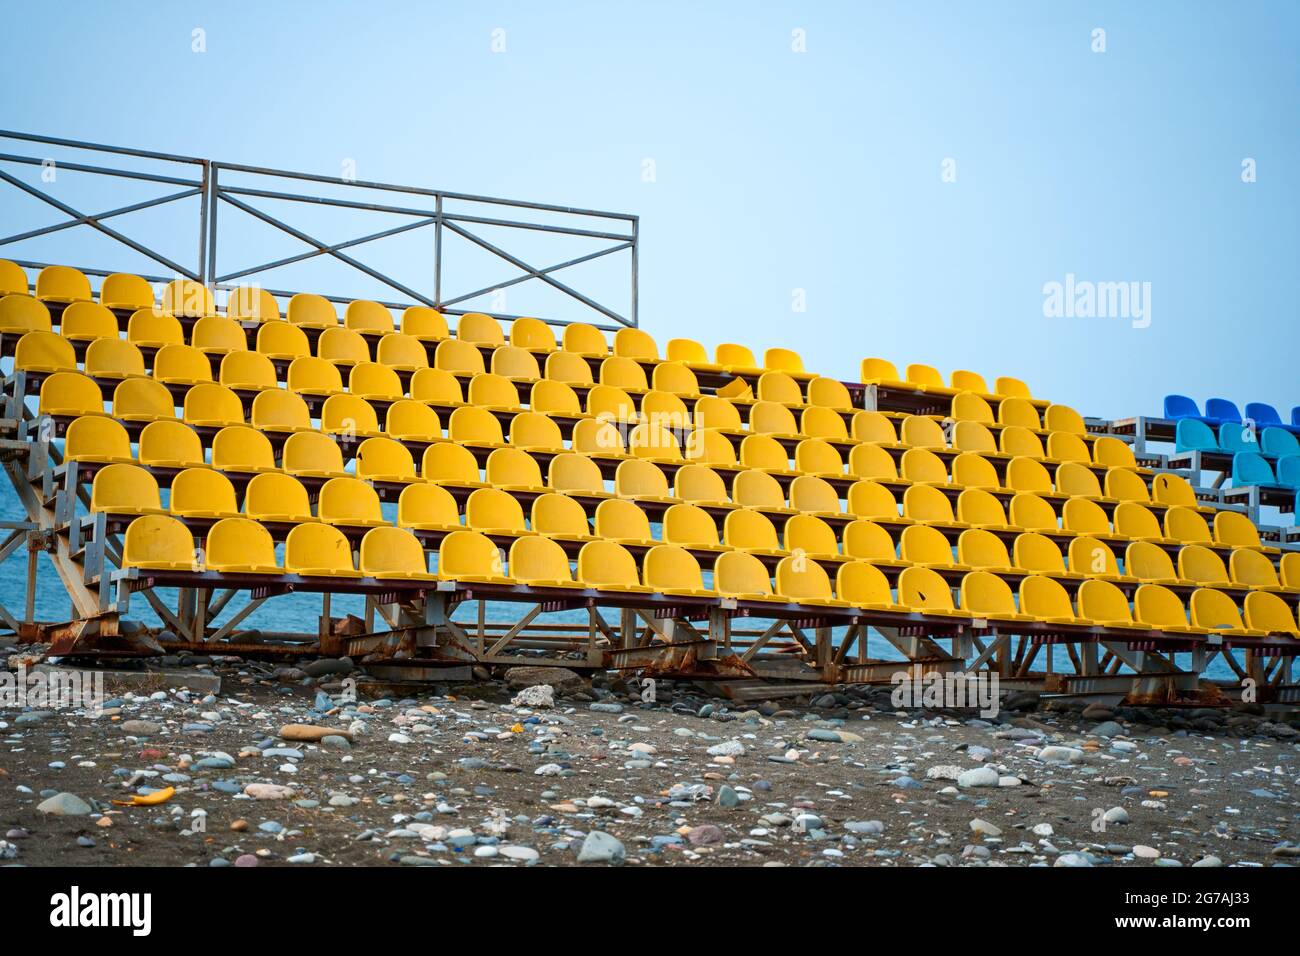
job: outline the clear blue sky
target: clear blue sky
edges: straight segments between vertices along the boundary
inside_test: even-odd
[[[851,379],[864,355],[1023,376],[1038,393],[1100,416],[1155,412],[1165,391],[1300,405],[1296,376],[1298,304],[1300,5],[1293,2],[995,3],[374,3],[69,3],[10,6],[0,40],[4,127],[331,175],[350,157],[361,178],[631,212],[641,215],[641,322],[662,343],[672,336],[799,348],[809,368]],[[1042,286],[1070,273],[1082,280],[1151,282],[1151,326],[1137,330],[1125,319],[1044,319]],[[0,191],[0,232],[28,221],[6,195]],[[1241,182],[1242,159],[1257,161],[1257,183]],[[791,312],[793,289],[806,289],[807,312]],[[205,30],[206,53],[191,52],[194,28]],[[944,159],[955,159],[956,183],[940,179]],[[1106,52],[1093,53],[1093,29],[1105,29]],[[806,53],[792,51],[793,30],[806,31]],[[505,30],[505,52],[492,52],[495,29]],[[643,181],[644,160],[655,161],[655,182]]]

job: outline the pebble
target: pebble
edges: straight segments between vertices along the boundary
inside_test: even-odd
[[[579,863],[621,863],[625,858],[625,848],[619,840],[606,832],[595,830],[587,834],[584,839],[577,859]]]

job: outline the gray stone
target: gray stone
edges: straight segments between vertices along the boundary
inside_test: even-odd
[[[43,813],[56,816],[85,816],[93,812],[89,804],[81,798],[71,793],[61,792],[43,801],[37,806],[37,810]]]
[[[578,857],[578,863],[621,863],[625,857],[625,850],[622,843],[617,839],[609,834],[602,831],[592,831],[587,834],[582,844]]]

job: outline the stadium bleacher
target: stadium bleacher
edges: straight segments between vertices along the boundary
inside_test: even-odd
[[[545,322],[467,313],[452,327],[438,310],[416,305],[397,316],[378,302],[353,301],[342,314],[324,297],[300,292],[283,303],[255,286],[232,290],[222,312],[211,289],[181,278],[155,291],[136,275],[108,275],[97,292],[78,270],[50,265],[30,279],[20,266],[0,260],[0,353],[14,360],[6,394],[10,417],[48,419],[62,444],[61,491],[75,504],[77,481],[90,483],[89,518],[67,512],[75,539],[124,534],[117,580],[127,588],[182,586],[414,595],[460,588],[501,600],[596,601],[699,618],[718,611],[839,625],[871,624],[943,633],[957,625],[1025,634],[1101,635],[1181,649],[1205,642],[1289,651],[1299,636],[1300,553],[1271,545],[1231,499],[1208,500],[1172,466],[1222,469],[1236,488],[1292,503],[1300,476],[1300,444],[1271,407],[1248,404],[1246,426],[1230,401],[1166,398],[1165,417],[1177,423],[1173,456],[1152,456],[1119,435],[1095,431],[1078,411],[1036,395],[1019,379],[958,370],[946,379],[932,366],[864,358],[857,383],[818,376],[790,349],[719,345],[674,338],[662,348],[644,329],[566,325],[559,339]]]

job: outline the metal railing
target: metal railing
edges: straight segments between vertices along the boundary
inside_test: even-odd
[[[0,181],[56,209],[67,217],[65,221],[0,237],[0,255],[32,269],[52,264],[75,265],[86,275],[103,276],[117,270],[63,261],[54,263],[5,254],[4,248],[79,227],[88,227],[134,251],[169,274],[139,274],[154,283],[184,276],[227,291],[239,285],[258,285],[281,297],[303,289],[276,289],[259,280],[269,271],[324,257],[376,283],[393,294],[381,303],[393,309],[425,304],[454,315],[477,310],[508,320],[520,316],[471,306],[474,301],[524,283],[536,281],[582,307],[581,314],[572,318],[541,316],[552,325],[584,320],[607,330],[638,325],[638,218],[634,215],[243,165],[186,156],[1,130],[0,139],[93,154],[95,163],[0,151]],[[199,198],[193,266],[183,263],[107,222],[195,197]],[[309,247],[305,251],[222,272],[223,209],[237,209],[258,222]],[[50,187],[64,171],[180,188],[157,197],[89,214],[58,197]],[[267,202],[403,218],[403,223],[331,243],[267,210]],[[404,283],[360,256],[359,247],[418,231],[432,232],[428,283]],[[461,242],[517,269],[514,276],[484,287],[447,291],[446,243]],[[556,276],[564,270],[623,253],[628,255],[627,302],[622,310]],[[482,234],[486,226],[521,234],[577,238],[605,243],[601,248],[540,266]],[[373,297],[346,289],[329,293],[314,289],[336,304]],[[41,168],[39,186],[3,168],[10,164]],[[129,157],[138,168],[104,165],[113,157]],[[343,196],[328,193],[340,186]],[[268,188],[288,181],[288,188]]]

